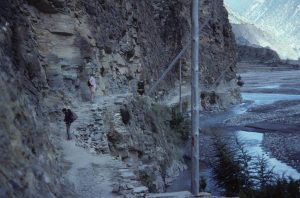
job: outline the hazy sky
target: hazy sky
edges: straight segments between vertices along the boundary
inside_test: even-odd
[[[250,6],[253,6],[253,4],[258,3],[262,3],[266,0],[224,0],[225,4],[229,6],[232,10],[242,15],[243,13],[247,11]]]

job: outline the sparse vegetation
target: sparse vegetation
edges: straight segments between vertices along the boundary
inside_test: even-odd
[[[244,81],[242,79],[240,75],[239,75],[237,79],[238,79],[237,84],[238,86],[242,87],[244,85]]]
[[[213,176],[216,181],[217,181],[217,185],[225,189],[226,190],[225,194],[227,195],[225,196],[233,196],[238,195],[244,185],[244,181],[246,180],[243,168],[239,162],[239,159],[237,159],[237,153],[231,148],[226,144],[226,142],[219,137],[215,135],[213,144],[215,151],[214,160],[211,164],[213,169]]]
[[[181,113],[176,111],[173,107],[172,112],[172,119],[170,121],[170,127],[173,129],[178,127],[184,120],[184,119]]]
[[[123,123],[126,125],[129,123],[130,119],[131,118],[130,113],[126,105],[124,107],[120,109],[120,113],[122,118]]]
[[[170,127],[175,130],[176,133],[180,134],[180,138],[185,141],[186,140],[187,140],[189,135],[190,129],[190,122],[189,120],[184,118],[183,115],[174,108],[172,110],[172,119],[170,121]]]
[[[211,165],[213,169],[214,178],[217,182],[217,186],[224,188],[226,196],[238,196],[242,198],[300,198],[300,180],[294,180],[291,178],[287,178],[283,176],[280,177],[274,173],[265,156],[259,156],[255,158],[251,157],[246,150],[244,145],[237,138],[234,147],[227,144],[225,140],[215,134],[213,138],[214,156]]]
[[[198,190],[201,192],[205,192],[206,186],[207,186],[207,182],[205,177],[201,176],[200,178],[199,185],[200,189]]]
[[[201,98],[201,106],[205,109],[210,109],[210,107],[211,107],[218,104],[218,103],[220,99],[218,94],[214,91],[202,91],[200,96]]]
[[[153,182],[154,182],[156,178],[155,179],[155,174],[153,172],[144,170],[140,170],[138,176],[139,174],[139,179],[143,185],[147,186],[148,187],[149,187],[150,192],[154,192],[156,191],[155,186],[154,184],[153,186]]]
[[[261,198],[277,197],[288,198],[299,198],[300,196],[299,189],[300,185],[300,181],[298,180],[293,180],[292,178],[288,178],[282,177],[280,178],[276,178],[276,180],[272,183],[267,185],[260,189],[260,191],[256,192],[255,196]]]
[[[159,114],[160,114],[163,108],[162,105],[158,104],[152,104],[151,107],[151,109],[154,113]]]
[[[213,90],[210,94],[209,101],[210,104],[212,105],[216,104],[218,97],[218,96]]]

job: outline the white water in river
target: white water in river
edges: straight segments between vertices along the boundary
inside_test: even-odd
[[[280,161],[275,158],[271,157],[262,149],[261,145],[263,138],[263,133],[252,132],[242,131],[237,131],[237,137],[242,141],[245,143],[246,150],[248,151],[251,156],[255,157],[264,155],[265,158],[269,161],[270,167],[270,168],[274,167],[273,172],[279,175],[280,175],[284,174],[286,177],[290,177],[294,179],[300,179],[300,173],[298,173],[295,169],[284,163]]]

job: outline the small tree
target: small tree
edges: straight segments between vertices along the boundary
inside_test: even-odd
[[[242,87],[244,85],[244,81],[242,79],[240,75],[239,75],[237,79],[238,79],[237,84],[238,86]]]
[[[170,127],[174,129],[175,128],[179,126],[184,120],[184,119],[183,115],[179,112],[176,111],[175,108],[172,108],[172,119],[170,121]]]
[[[272,184],[274,182],[275,176],[275,175],[273,171],[274,167],[270,169],[269,167],[269,163],[267,159],[264,155],[260,156],[257,156],[254,163],[255,171],[253,178],[255,182],[255,186],[259,186],[261,189],[268,185]]]
[[[242,142],[237,139],[239,138],[236,138],[235,140],[236,146],[237,144],[236,157],[239,164],[240,164],[241,170],[240,175],[241,173],[241,178],[243,178],[245,180],[241,183],[243,183],[243,188],[249,189],[253,186],[253,182],[251,176],[251,175],[253,172],[253,168],[251,162],[252,158],[249,153],[245,148],[245,144]]]
[[[226,190],[225,195],[230,196],[238,196],[242,198],[278,198],[300,198],[300,180],[294,180],[291,178],[287,178],[283,175],[280,177],[273,172],[273,168],[271,168],[267,159],[263,154],[263,156],[251,157],[246,149],[244,144],[237,139],[236,138],[235,144],[231,144],[231,146],[223,139],[220,136],[214,135],[213,140],[214,153],[213,160],[211,164],[213,169],[213,176],[216,181],[218,186],[223,188]],[[228,142],[233,143],[233,140]]]
[[[203,176],[201,176],[200,179],[199,183],[200,189],[198,189],[202,192],[204,192],[206,188],[207,184],[206,178]]]
[[[300,196],[300,180],[295,180],[291,178],[287,178],[283,176],[281,177],[276,177],[275,181],[269,184],[267,184],[262,188],[257,190],[255,195],[254,196],[254,197],[261,198],[268,198],[272,197],[277,198],[299,198]]]
[[[229,196],[234,196],[238,195],[245,180],[242,175],[243,170],[242,172],[242,167],[239,163],[235,156],[236,156],[235,150],[229,147],[226,142],[216,135],[215,134],[213,139],[214,155],[214,159],[212,163],[213,172],[213,176],[216,181],[218,186],[224,188],[226,191],[226,195]]]

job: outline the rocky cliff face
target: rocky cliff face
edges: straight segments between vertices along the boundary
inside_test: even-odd
[[[58,120],[60,109],[66,104],[71,104],[75,102],[84,102],[88,100],[88,90],[86,84],[89,74],[95,74],[99,89],[97,96],[131,92],[136,94],[136,85],[138,80],[145,80],[147,87],[153,83],[165,69],[165,65],[169,63],[189,40],[190,36],[190,17],[189,12],[190,2],[181,0],[171,1],[137,1],[101,0],[97,1],[27,0],[9,0],[0,2],[0,53],[1,72],[0,77],[1,91],[0,102],[0,129],[1,153],[0,196],[17,197],[55,197],[71,195],[65,182],[60,177],[61,173],[60,156],[55,146],[55,129],[50,126]],[[224,107],[239,100],[239,91],[236,85],[235,48],[234,39],[222,1],[203,0],[201,10],[201,21],[209,20],[201,35],[201,80],[204,90],[201,96],[203,100],[202,105],[206,109],[211,106]],[[160,87],[160,91],[164,94],[173,87],[178,78],[176,67],[172,74],[167,77]],[[190,51],[183,57],[184,77],[187,83],[190,75]]]
[[[228,14],[222,3],[223,2],[207,1],[202,1],[202,21],[209,19],[209,23],[203,30],[201,36],[201,72],[200,70],[202,88],[201,97],[201,105],[203,109],[220,108],[225,108],[231,104],[238,103],[240,100],[239,89],[237,88],[236,73],[236,49],[235,40],[228,18]]]
[[[49,197],[72,196],[71,189],[66,187],[65,183],[61,177],[62,170],[59,164],[59,155],[50,141],[51,132],[49,124],[49,112],[46,111],[48,104],[44,101],[45,87],[47,84],[46,77],[38,60],[37,46],[34,40],[34,36],[27,18],[17,12],[16,2],[1,1],[0,11],[1,15],[0,19],[1,23],[0,36],[0,88],[1,92],[0,101],[0,139],[1,143],[0,172],[0,197]]]

